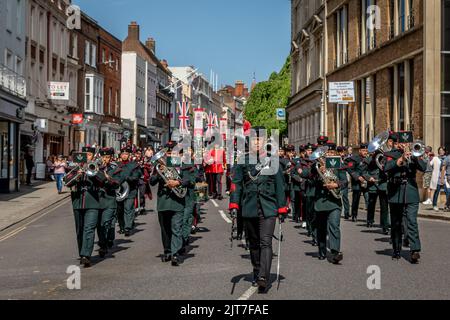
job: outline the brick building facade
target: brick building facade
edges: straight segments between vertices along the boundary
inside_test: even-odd
[[[340,144],[356,146],[362,142],[368,142],[377,134],[387,129],[414,131],[414,137],[436,148],[441,144],[450,145],[445,128],[449,118],[445,117],[445,88],[441,88],[445,80],[440,77],[446,74],[442,69],[447,69],[444,49],[449,39],[443,35],[450,21],[446,8],[450,4],[445,0],[332,0],[326,1],[298,0],[292,2],[292,36],[293,86],[289,114],[289,136],[291,141],[301,143],[312,142],[319,131],[326,134]],[[327,102],[329,82],[354,80],[356,101],[347,105],[332,104]],[[312,123],[302,121],[302,115],[315,111]],[[322,50],[315,50],[312,42],[320,40],[320,33],[324,34],[319,46]],[[317,29],[323,21],[323,30]],[[322,120],[317,120],[317,110]]]
[[[99,33],[99,72],[104,78],[104,116],[101,127],[101,145],[104,147],[113,147],[117,150],[120,149],[120,143],[122,131],[120,112],[121,69],[122,42],[100,26]]]

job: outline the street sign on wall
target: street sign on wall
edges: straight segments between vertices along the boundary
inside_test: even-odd
[[[353,102],[355,102],[355,95],[354,84],[353,80],[348,82],[330,82],[329,85],[329,103],[346,104]]]
[[[276,113],[276,117],[278,121],[285,121],[286,119],[286,110],[283,108],[277,108]]]
[[[50,97],[51,100],[69,100],[69,83],[67,82],[49,82],[48,85]]]

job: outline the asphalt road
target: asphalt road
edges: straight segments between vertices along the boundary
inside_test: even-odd
[[[223,218],[219,211],[226,211],[228,200],[216,201],[217,207],[211,201],[203,206],[203,221],[200,232],[193,236],[193,242],[183,264],[177,267],[162,263],[159,257],[162,250],[159,225],[154,210],[137,219],[137,232],[128,240],[118,234],[117,245],[107,259],[102,261],[94,251],[93,268],[81,270],[81,290],[69,290],[65,282],[70,275],[65,272],[69,266],[78,264],[74,223],[70,202],[66,202],[25,224],[0,235],[0,299],[145,299],[158,300],[177,299],[224,300],[245,299],[293,299],[297,300],[330,299],[450,299],[450,293],[450,224],[446,222],[419,220],[423,250],[421,265],[411,265],[408,261],[408,251],[404,251],[404,260],[391,261],[391,251],[388,237],[380,234],[378,229],[366,230],[363,220],[356,224],[342,220],[342,249],[345,258],[340,266],[317,260],[317,248],[311,246],[304,230],[289,220],[283,225],[285,240],[282,244],[281,263],[282,281],[278,291],[276,282],[266,295],[260,295],[251,289],[250,277],[251,267],[248,253],[236,242],[231,250],[229,238],[231,225]],[[371,290],[367,289],[368,266],[379,266],[381,273],[381,290]],[[274,281],[277,261],[274,257],[272,271]],[[148,203],[148,208],[153,208],[155,203]],[[274,239],[275,251],[278,243]]]

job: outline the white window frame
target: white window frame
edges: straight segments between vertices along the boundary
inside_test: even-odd
[[[85,58],[84,56],[85,62],[85,64],[90,65],[90,60],[91,56],[90,51],[90,42],[86,40],[85,43],[85,48],[84,53],[85,51]]]
[[[97,52],[97,46],[95,44],[91,44],[91,66],[95,68],[96,68]]]

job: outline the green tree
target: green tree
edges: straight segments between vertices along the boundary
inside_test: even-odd
[[[258,83],[252,91],[244,111],[246,119],[251,122],[252,126],[265,126],[268,130],[275,129],[279,129],[281,134],[287,134],[287,123],[284,121],[278,121],[276,118],[276,109],[278,108],[287,106],[291,91],[290,57],[288,57],[283,67],[279,73],[273,72],[268,81]]]

